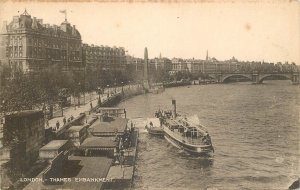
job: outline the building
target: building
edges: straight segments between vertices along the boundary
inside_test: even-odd
[[[127,55],[126,58],[126,69],[127,75],[129,78],[129,80],[137,82],[143,80],[144,61],[142,58],[138,58],[131,56]]]
[[[118,47],[99,46],[84,44],[83,45],[82,49],[83,53],[83,57],[84,63],[86,66],[90,66],[93,68],[97,68],[102,70],[117,71],[124,71],[126,66],[126,62],[125,49],[122,47],[116,48]]]
[[[65,133],[65,138],[68,139],[72,142],[75,147],[79,147],[82,143],[87,137],[88,135],[87,130],[88,126],[86,125],[74,125],[76,126],[71,126]]]
[[[47,24],[43,24],[43,20],[35,17],[31,17],[25,9],[25,12],[19,16],[14,16],[12,21],[8,24],[5,20],[3,26],[0,36],[0,61],[4,64],[8,65],[15,71],[20,71],[27,72],[39,70],[51,65],[58,64],[66,68],[80,67],[82,65],[81,36],[75,26],[70,24],[66,19],[60,26]]]
[[[138,73],[141,72],[143,72],[144,65],[142,64],[144,64],[144,60],[142,58],[138,58],[128,55],[126,57],[126,61],[127,67],[130,71]]]
[[[70,145],[68,140],[54,140],[52,141],[51,141],[47,144],[41,148],[40,147],[39,154],[39,158],[42,159],[49,160],[53,159],[62,152],[63,152],[67,151],[70,147],[72,145]]]
[[[172,61],[172,70],[170,71],[171,73],[182,72],[188,72],[188,69],[186,61],[180,58],[174,58],[170,61]]]
[[[167,71],[167,72],[172,70],[172,61],[170,59],[163,57],[158,57],[160,58],[155,58],[150,60],[150,72],[151,70],[156,71]]]
[[[10,154],[10,161],[14,167],[18,170],[23,171],[27,170],[38,158],[39,149],[43,144],[45,139],[44,118],[43,112],[41,111],[28,110],[28,111],[17,112],[6,115],[3,128],[3,143],[2,141],[4,147],[9,148]]]

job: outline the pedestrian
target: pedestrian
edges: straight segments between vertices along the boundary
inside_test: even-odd
[[[131,126],[130,131],[133,132],[133,123],[131,121]]]
[[[66,117],[64,117],[63,120],[64,126],[66,123]]]
[[[91,109],[93,108],[92,103],[91,101],[90,105]]]
[[[59,128],[60,124],[58,120],[57,119],[56,125],[57,131]]]

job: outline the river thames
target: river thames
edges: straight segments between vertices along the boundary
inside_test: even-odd
[[[117,106],[126,108],[129,118],[142,117],[153,117],[155,111],[159,109],[171,109],[171,100],[176,98],[178,114],[186,115],[198,114],[202,124],[206,126],[212,138],[215,152],[210,158],[192,157],[174,147],[162,138],[152,137],[145,133],[140,134],[140,141],[138,149],[137,170],[135,175],[134,184],[135,189],[250,189],[286,189],[298,178],[299,170],[299,133],[300,129],[299,114],[300,105],[299,86],[291,85],[290,81],[265,81],[260,85],[253,85],[247,82],[241,83],[202,85],[198,85],[166,89],[164,93],[140,95],[121,103]]]

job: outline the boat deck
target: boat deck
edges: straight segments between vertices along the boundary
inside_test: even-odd
[[[201,145],[203,146],[208,145],[210,144],[205,144],[203,141],[202,137],[189,137],[183,136],[185,135],[177,130],[179,129],[173,129],[173,131],[172,131],[167,127],[164,129],[166,133],[171,134],[172,134],[172,136],[182,142],[183,142],[193,145]]]

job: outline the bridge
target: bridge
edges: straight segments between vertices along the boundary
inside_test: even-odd
[[[249,79],[254,84],[259,84],[263,83],[264,80],[269,78],[272,77],[281,77],[292,81],[292,84],[299,84],[300,80],[300,72],[276,73],[277,72],[267,73],[254,72],[248,73],[234,73],[236,72],[230,73],[220,73],[222,72],[218,73],[208,74],[210,78],[214,79],[215,81],[219,83],[223,83],[227,80],[234,77],[241,77]]]

